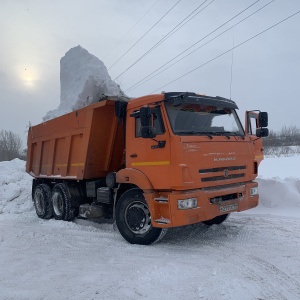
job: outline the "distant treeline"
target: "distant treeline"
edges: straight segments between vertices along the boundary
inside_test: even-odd
[[[22,144],[21,139],[18,134],[16,134],[11,131],[1,130],[0,133],[0,161],[9,161],[13,159],[17,158],[25,160],[26,158],[26,151],[22,149]]]
[[[266,155],[286,156],[295,154],[300,152],[300,129],[295,126],[290,126],[288,127],[284,126],[281,130],[277,132],[270,129],[269,136],[263,139],[263,143],[265,151],[264,151]]]

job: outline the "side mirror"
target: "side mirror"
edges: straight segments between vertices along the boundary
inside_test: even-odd
[[[141,129],[141,134],[142,138],[155,138],[156,136],[156,129],[154,127],[150,126],[142,126]]]
[[[268,127],[268,113],[266,112],[260,112],[258,116],[259,125],[261,128],[264,127]]]
[[[256,129],[256,136],[259,137],[266,137],[269,135],[269,131],[268,128],[260,128]]]
[[[149,107],[141,107],[140,109],[140,113],[141,125],[142,127],[147,126],[145,127],[150,127],[152,124],[152,119],[151,108]]]
[[[156,136],[156,130],[152,125],[152,111],[150,107],[143,107],[141,108],[140,109],[141,128],[141,134],[142,138],[155,138]]]

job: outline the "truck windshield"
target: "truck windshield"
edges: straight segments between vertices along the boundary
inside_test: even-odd
[[[215,135],[234,136],[243,136],[244,132],[235,110],[231,108],[200,105],[200,104],[186,104],[175,106],[169,103],[165,103],[166,109],[173,132],[177,135],[206,135],[211,136]]]

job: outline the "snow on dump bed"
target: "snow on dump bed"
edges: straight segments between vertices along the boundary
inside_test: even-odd
[[[103,62],[80,46],[71,48],[60,61],[60,81],[61,87],[60,104],[58,108],[48,112],[42,120],[46,121],[86,106],[94,102],[97,102],[103,94],[111,96],[122,96],[124,94],[118,85],[113,81],[109,75],[106,67]]]
[[[257,180],[259,184],[260,201],[259,206],[251,210],[244,211],[247,214],[266,214],[282,216],[287,216],[300,217],[300,156],[293,157],[265,158],[262,162],[259,169],[259,176]],[[25,173],[25,162],[18,159],[8,162],[0,162],[0,214],[17,214],[28,211],[33,209],[31,198],[31,191],[32,177]]]

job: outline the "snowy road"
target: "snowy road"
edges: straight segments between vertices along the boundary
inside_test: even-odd
[[[259,300],[300,299],[300,181],[298,171],[300,167],[300,156],[293,157],[265,159],[260,167],[261,175],[258,179],[260,190],[260,203],[257,208],[241,213],[232,214],[228,220],[222,224],[210,227],[200,224],[183,228],[170,229],[167,234],[159,243],[149,246],[129,245],[112,225],[107,223],[99,224],[81,220],[69,222],[39,219],[36,215],[31,200],[31,177],[24,172],[25,162],[18,160],[7,162],[0,162],[0,300],[58,300],[127,299],[131,300],[148,299],[164,299]]]
[[[79,219],[74,223],[51,220],[47,221],[38,219],[32,211],[17,215],[0,215],[0,299],[213,299],[300,299],[300,218],[280,217],[244,214],[234,214],[223,224],[210,227],[200,224],[183,228],[170,229],[162,241],[152,246],[129,245],[114,228],[112,224],[97,224]]]

